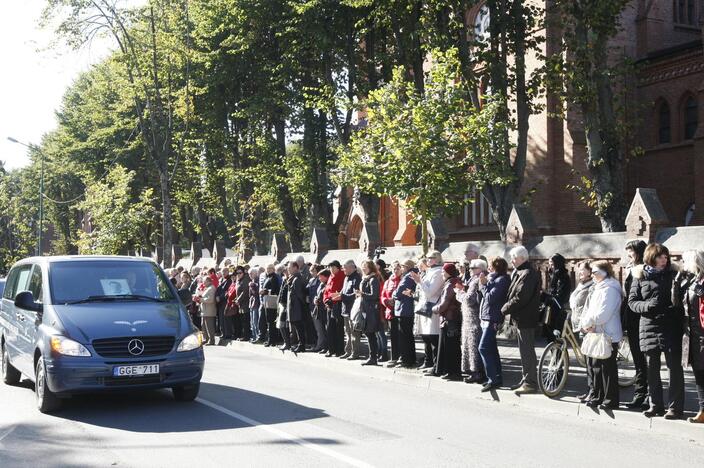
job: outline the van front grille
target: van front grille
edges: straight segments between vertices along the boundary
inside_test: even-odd
[[[100,339],[93,340],[92,343],[94,349],[100,356],[108,358],[137,358],[164,355],[169,353],[173,348],[175,340],[173,336],[136,336],[131,337],[123,337]],[[132,340],[138,340],[143,347],[143,352],[134,354],[140,349],[139,345],[135,350],[135,342]],[[131,346],[133,352],[129,351]]]

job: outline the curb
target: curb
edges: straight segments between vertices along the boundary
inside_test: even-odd
[[[268,348],[250,343],[232,341],[225,346],[233,350],[286,360],[306,365],[413,387],[428,391],[445,393],[464,398],[499,404],[505,404],[534,410],[545,411],[555,414],[640,430],[652,430],[654,434],[661,434],[679,438],[686,438],[695,443],[704,445],[704,428],[684,421],[671,421],[660,418],[646,418],[641,413],[624,410],[614,411],[603,411],[587,407],[575,398],[567,396],[559,399],[550,399],[540,394],[519,396],[508,390],[501,390],[497,392],[481,393],[479,385],[469,385],[462,382],[451,382],[437,378],[427,377],[418,371],[399,368],[387,368],[381,365],[376,367],[362,367],[359,361],[349,362],[334,358],[327,358],[311,352],[295,355],[290,352],[285,353],[274,347]]]

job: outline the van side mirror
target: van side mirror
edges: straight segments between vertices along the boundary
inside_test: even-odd
[[[16,295],[14,303],[15,307],[25,310],[33,311],[37,313],[42,313],[43,309],[43,305],[36,302],[31,291],[22,291]]]
[[[177,292],[179,298],[183,305],[187,305],[191,303],[192,301],[192,297],[190,291],[187,289],[181,289]]]

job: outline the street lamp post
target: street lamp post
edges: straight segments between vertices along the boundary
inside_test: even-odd
[[[7,137],[8,141],[24,146],[29,149],[37,152],[40,157],[40,179],[39,202],[39,224],[37,246],[36,253],[37,257],[42,255],[43,218],[44,178],[44,162],[45,156],[41,149],[37,145],[24,143],[12,137]]]

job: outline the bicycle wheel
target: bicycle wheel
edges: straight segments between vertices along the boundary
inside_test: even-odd
[[[629,343],[627,336],[624,335],[619,344],[617,355],[618,377],[618,383],[620,387],[628,387],[633,385],[636,379],[635,370]]]
[[[551,398],[558,396],[563,390],[566,384],[569,370],[569,357],[566,344],[563,340],[558,339],[547,346],[541,355],[538,367],[538,381],[539,387],[543,394]]]

